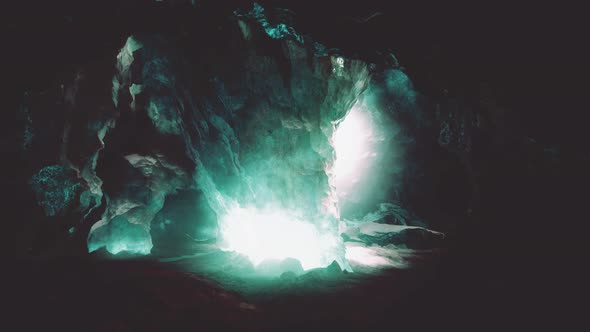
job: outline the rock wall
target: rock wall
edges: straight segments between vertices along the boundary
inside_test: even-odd
[[[334,53],[282,22],[270,22],[261,6],[254,4],[252,8],[232,13],[221,21],[223,43],[198,40],[199,30],[181,42],[202,43],[203,53],[195,54],[193,48],[183,48],[178,39],[157,33],[141,33],[130,36],[113,61],[115,70],[111,81],[101,71],[86,75],[83,68],[74,76],[70,87],[65,87],[53,97],[63,99],[66,114],[63,127],[55,130],[54,136],[61,134],[57,164],[46,169],[72,169],[71,182],[53,176],[54,187],[41,179],[48,171],[42,170],[33,180],[39,203],[49,215],[70,213],[64,209],[84,212],[86,219],[71,218],[70,233],[82,232],[92,225],[88,238],[88,250],[93,251],[105,246],[112,254],[123,250],[145,254],[152,250],[150,231],[153,223],[162,222],[157,214],[182,191],[190,190],[201,193],[203,198],[195,201],[195,209],[203,211],[212,210],[219,218],[235,206],[253,206],[259,209],[281,209],[286,210],[337,235],[339,212],[325,169],[334,161],[333,149],[329,142],[335,126],[347,113],[367,86],[370,77],[369,66],[366,62]],[[95,207],[100,207],[100,221],[88,219]],[[106,99],[105,86],[111,84],[111,103]],[[92,113],[86,107],[97,100],[106,106],[94,106]],[[210,49],[215,49],[217,61],[211,64]],[[89,91],[91,85],[101,87],[101,93]],[[56,198],[50,202],[41,192]],[[32,111],[34,122],[40,110]],[[48,132],[36,127],[33,132]],[[213,232],[207,236],[214,238],[218,235]],[[27,102],[27,109],[35,107]]]
[[[154,244],[149,234],[158,229],[158,243],[166,247],[167,202],[196,200],[189,216],[204,214],[203,220],[211,220],[234,206],[249,205],[263,209],[267,204],[311,220],[319,215],[327,216],[323,222],[335,232],[338,216],[361,220],[377,212],[382,222],[422,226],[446,232],[460,226],[489,221],[486,231],[494,231],[493,220],[506,216],[497,206],[518,208],[522,217],[543,199],[540,189],[530,196],[527,188],[540,188],[543,178],[560,187],[553,175],[563,166],[559,158],[564,152],[555,146],[536,140],[518,127],[521,122],[498,92],[506,82],[487,85],[476,74],[453,73],[459,61],[439,56],[437,49],[422,52],[433,57],[425,60],[409,55],[402,46],[415,45],[404,38],[405,30],[382,30],[383,14],[364,22],[318,18],[327,12],[316,9],[297,16],[300,5],[294,11],[275,6],[215,2],[162,2],[140,5],[138,2],[104,9],[114,21],[110,30],[94,35],[87,32],[95,21],[75,23],[86,29],[85,39],[76,39],[66,20],[56,33],[74,44],[54,44],[56,50],[41,42],[41,36],[33,44],[47,46],[44,61],[33,61],[39,50],[18,55],[27,60],[28,71],[18,72],[22,80],[37,76],[35,83],[14,85],[20,98],[10,107],[18,114],[12,130],[14,141],[3,141],[17,172],[11,188],[29,208],[15,212],[18,251],[86,252],[112,243],[123,232],[139,244],[131,246],[147,253]],[[335,157],[328,138],[357,100],[395,129],[387,139],[395,153],[383,156],[383,181],[372,180],[383,198],[342,208],[334,195],[326,169]],[[219,231],[206,222],[202,233],[184,220],[169,239],[183,237],[191,241],[212,241]],[[571,155],[581,174],[586,157]],[[375,42],[352,40],[354,36],[378,36]],[[527,199],[527,209],[515,203]],[[444,45],[443,50],[454,50],[456,45]]]

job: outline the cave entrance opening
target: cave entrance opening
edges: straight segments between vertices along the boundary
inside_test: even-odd
[[[369,112],[361,107],[360,103],[357,102],[337,126],[330,140],[330,143],[334,149],[336,157],[331,167],[327,171],[338,201],[339,209],[347,201],[354,200],[354,191],[362,185],[364,179],[368,176],[367,172],[377,154],[375,150],[374,138],[375,133]]]
[[[261,209],[257,207],[236,204],[230,207],[220,219],[220,232],[222,236],[222,248],[226,250],[240,253],[248,257],[254,266],[265,266],[270,261],[278,262],[287,259],[295,259],[301,263],[302,270],[328,266],[336,258],[341,267],[348,268],[338,228],[339,212],[331,210],[332,203],[341,199],[346,199],[359,183],[363,181],[371,155],[373,128],[370,113],[357,102],[341,121],[334,122],[335,128],[332,135],[326,138],[335,151],[335,159],[328,161],[324,168],[330,183],[331,197],[324,202],[325,214],[312,221],[296,213],[277,207]],[[328,225],[336,225],[335,229]]]

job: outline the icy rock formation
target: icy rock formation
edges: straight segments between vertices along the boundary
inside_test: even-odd
[[[26,92],[21,107],[24,119],[23,157],[26,162],[23,173],[28,174],[30,187],[35,194],[36,202],[51,225],[43,227],[37,240],[31,244],[37,250],[67,250],[86,251],[86,237],[90,227],[101,213],[100,208],[103,199],[102,182],[95,171],[99,153],[104,146],[103,139],[112,125],[112,106],[104,88],[109,86],[108,73],[101,64],[97,66],[81,66],[70,72],[60,73],[56,79],[57,83],[42,91]],[[49,232],[60,236],[48,235],[43,232]],[[42,246],[56,246],[52,249]],[[53,238],[43,240],[44,236]],[[107,68],[113,64],[106,64]]]
[[[219,57],[228,60],[210,69],[193,62],[180,50],[176,50],[162,37],[153,35],[131,36],[119,54],[116,74],[113,80],[113,98],[122,117],[148,117],[148,134],[142,131],[145,141],[155,140],[161,147],[148,147],[149,154],[127,157],[132,166],[140,170],[147,192],[136,193],[131,199],[124,194],[111,196],[103,219],[93,227],[89,240],[90,250],[119,241],[120,235],[108,231],[113,220],[143,225],[145,250],[152,245],[148,234],[153,218],[165,204],[166,196],[180,189],[198,190],[205,197],[196,204],[208,204],[200,210],[212,209],[220,220],[233,209],[243,206],[252,206],[259,209],[282,209],[338,237],[338,212],[325,169],[335,158],[329,141],[336,122],[344,117],[369,82],[369,70],[365,62],[339,56],[314,53],[314,42],[297,35],[292,27],[267,22],[262,7],[255,5],[251,12],[236,13],[226,30],[228,43],[219,50]],[[336,248],[323,259],[327,265],[336,258],[343,265],[343,246],[336,244]],[[163,172],[162,167],[168,171],[175,168],[176,175],[163,181],[154,171]],[[172,142],[179,153],[169,153]],[[145,149],[139,141],[136,150]],[[158,157],[153,151],[158,150],[163,154]],[[124,126],[119,119],[117,126]],[[130,208],[121,210],[122,205]]]
[[[89,250],[93,251],[104,246],[113,254],[123,251],[145,254],[150,253],[152,246],[150,231],[151,222],[164,205],[165,196],[179,188],[187,187],[190,182],[190,178],[185,172],[174,165],[169,164],[162,156],[142,156],[134,154],[125,156],[130,165],[139,172],[136,177],[136,181],[130,181],[126,183],[127,188],[117,195],[111,197],[102,220],[93,225],[89,238]]]
[[[405,268],[411,266],[410,257],[418,250],[424,253],[436,253],[438,248],[443,246],[445,234],[420,227],[400,225],[383,224],[367,221],[363,221],[355,223],[349,223],[344,227],[342,235],[345,241],[347,259],[355,271],[371,273],[385,268]]]
[[[420,227],[399,225],[381,224],[370,222],[364,222],[353,226],[349,226],[342,235],[349,241],[356,241],[361,242],[367,245],[375,245],[384,247],[391,244],[399,247],[403,247],[411,249],[427,249],[440,248],[445,235],[442,233],[430,230]]]
[[[207,243],[214,242],[218,236],[218,232],[217,217],[214,211],[208,205],[202,192],[194,189],[181,190],[174,194],[170,194],[166,197],[166,201],[164,206],[153,219],[150,232],[153,240],[154,249],[160,252],[164,255],[168,254],[176,255],[180,253],[192,254],[195,251],[193,245],[200,243]]]
[[[77,71],[60,89],[64,116],[63,130],[59,131],[59,167],[73,171],[72,185],[82,187],[78,204],[73,204],[68,196],[64,203],[83,207],[89,252],[104,247],[113,254],[124,250],[147,255],[155,245],[169,254],[188,254],[192,242],[219,241],[220,246],[233,249],[224,236],[236,219],[253,217],[292,218],[284,223],[302,222],[313,226],[329,246],[313,259],[315,266],[327,266],[333,262],[347,270],[340,230],[341,205],[332,180],[332,167],[336,156],[331,140],[336,128],[358,102],[380,126],[380,163],[394,166],[388,169],[372,168],[367,188],[376,187],[371,201],[356,202],[351,208],[365,213],[390,198],[401,201],[392,185],[403,168],[399,160],[402,152],[414,142],[394,125],[398,114],[418,115],[409,111],[416,106],[416,97],[406,76],[398,69],[384,69],[329,48],[296,31],[290,11],[274,9],[268,11],[256,4],[251,9],[236,11],[221,20],[217,30],[195,20],[184,34],[148,33],[131,35],[114,58],[94,69]],[[415,225],[416,218],[403,209],[383,204],[373,221]],[[33,110],[31,124],[38,124],[39,111]],[[35,145],[41,131],[30,144],[33,151]],[[71,186],[63,180],[58,187]],[[185,240],[187,245],[170,245]],[[39,195],[39,203],[44,206],[44,198]]]
[[[390,224],[403,225],[407,225],[408,221],[410,218],[409,212],[404,209],[397,204],[389,203],[381,203],[378,210],[369,213],[362,218],[362,222],[370,222]]]
[[[76,178],[75,172],[67,167],[56,165],[52,165],[42,169],[31,178],[31,182],[32,188],[35,193],[37,201],[42,207],[46,215],[51,216],[63,215],[68,212],[68,208],[72,207],[73,203],[78,196],[79,198],[81,191],[80,184]]]

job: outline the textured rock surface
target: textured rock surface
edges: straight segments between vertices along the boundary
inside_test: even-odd
[[[154,214],[162,207],[162,198],[175,190],[192,187],[202,192],[209,206],[220,218],[234,205],[252,205],[262,208],[272,207],[289,210],[310,220],[321,219],[327,227],[337,230],[337,208],[329,201],[331,189],[324,168],[334,159],[329,140],[334,128],[334,122],[342,118],[365,88],[369,78],[367,63],[326,55],[316,55],[310,49],[311,41],[307,43],[295,36],[293,28],[275,30],[265,22],[261,6],[256,6],[249,12],[236,14],[227,24],[225,36],[233,45],[223,45],[219,51],[226,60],[222,66],[206,70],[169,45],[169,41],[155,35],[133,36],[128,39],[118,56],[117,74],[113,80],[113,98],[121,117],[143,118],[145,130],[141,132],[142,142],[136,142],[132,149],[153,151],[140,160],[134,155],[125,158],[148,179],[143,186],[150,189],[130,201],[145,200],[135,205],[147,205],[150,212],[141,214],[141,221],[147,232]],[[114,212],[119,204],[113,196],[108,204],[107,213],[93,229],[89,239],[92,250],[116,239],[98,239],[93,234],[103,227],[110,227],[110,220],[126,211]],[[154,174],[157,161],[180,169],[193,178],[193,182]],[[153,156],[159,147],[146,144],[151,138],[161,142],[161,155]],[[174,144],[177,151],[184,151],[183,155],[169,153],[170,144]],[[125,130],[120,120],[116,130]],[[188,76],[191,71],[198,76]]]
[[[134,213],[109,220],[105,233],[119,223],[139,231],[143,242],[151,235],[154,255],[177,240],[186,227],[173,223],[160,233],[161,216],[167,215],[184,192],[201,192],[194,214],[216,214],[200,188],[171,189],[164,198],[150,194],[149,181],[125,156],[157,157],[193,176],[196,169],[216,169],[205,177],[227,196],[241,196],[234,180],[258,167],[257,163],[232,163],[231,150],[241,158],[258,136],[248,135],[249,127],[276,130],[278,126],[239,120],[261,96],[280,95],[286,106],[292,102],[276,91],[298,91],[290,60],[303,39],[304,48],[318,58],[333,61],[337,75],[355,58],[369,64],[371,79],[366,90],[377,94],[380,107],[400,130],[391,140],[403,154],[400,172],[390,172],[394,184],[382,200],[351,205],[339,211],[349,219],[360,219],[373,212],[377,222],[423,226],[444,232],[450,254],[421,275],[415,269],[395,270],[381,278],[375,267],[420,262],[421,258],[391,244],[383,246],[347,241],[347,254],[355,259],[355,273],[344,274],[355,287],[333,290],[334,281],[313,280],[300,288],[292,275],[268,291],[266,318],[274,316],[280,329],[309,330],[309,320],[329,319],[331,329],[367,330],[376,320],[395,327],[431,324],[430,331],[462,326],[468,331],[486,321],[498,328],[548,326],[546,320],[555,318],[561,331],[573,316],[584,317],[583,308],[574,306],[585,275],[569,269],[582,266],[588,252],[585,225],[590,159],[587,146],[587,57],[583,46],[585,11],[569,6],[512,3],[508,6],[441,2],[427,6],[413,2],[260,0],[263,10],[254,11],[251,1],[225,0],[174,1],[110,0],[87,2],[63,0],[13,2],[2,11],[3,69],[3,113],[0,142],[3,159],[2,186],[4,193],[2,252],[19,256],[49,256],[78,253],[86,256],[89,228],[103,217],[128,205],[120,199],[127,195],[140,213],[152,218],[151,225],[130,223]],[[43,269],[3,266],[7,314],[25,323],[51,329],[163,330],[181,321],[203,330],[194,312],[209,308],[209,299],[193,293],[185,279],[151,279],[145,269],[120,284],[94,278],[109,267],[93,265],[79,278],[74,278],[77,260],[58,265],[65,272],[56,276],[57,263],[51,259]],[[30,181],[45,168],[58,166],[69,179],[55,191],[35,193]],[[56,215],[48,217],[43,205],[45,195],[76,186],[82,193]],[[183,269],[207,267],[227,271],[255,270],[247,259],[229,261],[225,264],[209,259],[188,259]],[[130,35],[140,43],[126,53],[128,69],[118,70],[117,57]],[[319,124],[275,115],[286,129]],[[314,151],[299,168],[309,177],[320,154]],[[232,129],[237,140],[212,139],[229,135],[225,125],[209,115],[214,113]],[[184,254],[188,247],[205,245],[191,240],[168,254]],[[206,305],[188,305],[181,295],[198,298]],[[276,296],[282,288],[294,285],[292,297]],[[198,152],[204,166],[194,164],[193,149]],[[154,288],[179,296],[154,296]],[[378,208],[384,202],[395,203],[400,209]],[[266,113],[275,111],[276,102],[267,100]],[[177,302],[188,308],[179,321]],[[372,279],[359,281],[364,271],[373,273]],[[266,132],[273,141],[280,141],[284,131],[276,135]],[[225,288],[240,281],[226,276]],[[225,158],[204,159],[203,154],[216,154]],[[97,303],[86,302],[88,295],[102,299]],[[280,187],[271,181],[258,186]],[[169,312],[171,319],[153,313]],[[359,100],[369,105],[365,92]],[[302,187],[289,183],[294,193]],[[245,91],[260,93],[251,99]],[[248,66],[249,78],[241,77]],[[273,5],[291,8],[278,11]],[[125,276],[119,269],[112,275]],[[110,258],[129,257],[122,253]]]
[[[118,54],[112,80],[105,81],[107,71],[79,69],[55,94],[64,109],[64,126],[51,134],[61,136],[57,155],[66,172],[69,167],[78,175],[69,182],[55,180],[47,195],[63,195],[55,207],[48,208],[47,197],[37,197],[49,216],[59,213],[74,199],[70,187],[79,186],[87,191],[74,208],[85,211],[86,216],[98,205],[102,216],[91,228],[88,243],[90,252],[106,245],[112,253],[124,250],[149,253],[152,247],[150,231],[154,218],[165,205],[166,196],[176,194],[180,190],[197,190],[204,197],[195,203],[203,214],[209,209],[220,218],[235,206],[283,209],[337,233],[339,215],[325,169],[334,161],[333,149],[329,142],[337,121],[343,118],[367,86],[370,74],[367,62],[327,53],[308,36],[299,36],[289,22],[291,14],[286,12],[270,20],[262,7],[256,4],[249,8],[236,11],[221,21],[225,42],[209,41],[208,49],[216,49],[217,57],[225,60],[212,64],[204,64],[208,54],[191,54],[191,49],[173,46],[174,41],[159,34],[147,33],[129,36]],[[112,104],[107,108],[106,87],[110,83]],[[33,119],[38,111],[30,101],[23,110],[33,109]],[[91,87],[100,86],[100,93],[91,94]],[[195,31],[193,42],[199,42],[200,32]],[[328,263],[344,254],[326,258]],[[38,129],[40,136],[52,132]],[[32,145],[28,133],[25,146]],[[84,223],[86,230],[93,221],[89,220]],[[33,122],[27,114],[27,127]],[[100,66],[108,67],[106,59]]]
[[[385,15],[333,19],[334,25],[318,26],[326,12],[320,6],[300,17],[298,4],[287,10],[261,2],[261,7],[248,2],[224,7],[221,3],[176,1],[147,5],[141,13],[126,7],[116,7],[127,16],[114,19],[113,28],[68,45],[61,42],[47,49],[48,68],[41,62],[29,60],[30,70],[21,72],[20,99],[13,109],[18,111],[12,162],[19,168],[14,187],[22,188],[18,200],[31,206],[21,217],[23,228],[16,247],[25,251],[73,241],[86,242],[92,224],[94,232],[104,226],[101,243],[107,242],[110,221],[121,214],[129,214],[118,219],[142,228],[143,243],[150,243],[151,226],[163,224],[157,215],[166,208],[166,199],[186,190],[201,193],[196,214],[219,215],[230,204],[262,206],[269,202],[286,209],[302,210],[301,215],[347,214],[347,218],[359,220],[373,212],[380,222],[428,227],[447,232],[481,222],[498,236],[494,220],[506,217],[499,207],[521,211],[512,218],[529,220],[559,216],[557,206],[548,214],[534,208],[539,201],[553,201],[541,193],[545,182],[557,193],[562,186],[556,177],[570,160],[575,174],[582,174],[588,156],[566,152],[547,138],[531,138],[534,117],[518,118],[508,97],[502,97],[502,88],[513,83],[498,75],[496,82],[452,70],[468,56],[448,45],[442,50],[461,57],[448,60],[434,50],[416,49],[434,59],[418,59],[403,48],[416,46],[401,31],[382,29]],[[390,164],[387,181],[375,181],[384,199],[354,203],[338,212],[325,168],[335,156],[327,139],[334,129],[332,121],[339,121],[357,100],[370,109],[381,109],[381,119],[396,125],[397,131],[385,140],[401,153],[395,158],[381,161]],[[54,190],[30,192],[30,181],[53,164],[70,175]],[[67,209],[46,210],[49,194],[56,193],[60,206],[67,201]],[[75,36],[66,18],[56,35]],[[328,9],[337,17],[348,8],[343,4]],[[125,157],[135,155],[146,159],[135,166]],[[75,187],[80,191],[73,200],[63,190]],[[94,21],[75,23],[89,31]],[[24,79],[39,76],[35,84],[21,84]],[[336,229],[335,218],[326,218],[325,224]],[[514,223],[528,230],[534,223]],[[36,52],[18,55],[30,60]],[[166,19],[152,21],[155,12]],[[557,135],[551,130],[536,135]],[[396,205],[382,209],[384,201]],[[372,40],[359,36],[381,36]],[[148,166],[154,158],[158,165]],[[49,242],[33,239],[52,238]]]
[[[80,184],[77,180],[74,171],[68,168],[57,165],[45,167],[32,177],[31,181],[31,185],[36,196],[37,201],[42,207],[46,215],[51,216],[62,215],[67,213],[70,206],[77,206],[78,204],[74,202],[80,194]]]

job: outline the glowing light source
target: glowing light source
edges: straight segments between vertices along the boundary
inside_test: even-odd
[[[369,165],[370,158],[374,158],[375,154],[371,150],[371,145],[373,137],[373,132],[368,114],[355,105],[350,111],[343,121],[337,127],[333,135],[331,143],[335,150],[336,154],[336,159],[332,167],[332,180],[338,192],[338,196],[345,196],[360,180],[366,169]]]
[[[370,266],[384,266],[393,265],[390,260],[385,257],[379,256],[373,249],[364,247],[348,247],[346,251],[346,256],[347,260],[363,265]]]
[[[281,260],[287,258],[294,258],[300,261],[305,270],[318,267],[327,266],[331,262],[328,257],[330,253],[337,244],[337,240],[333,235],[321,232],[312,224],[303,220],[300,220],[283,210],[260,210],[253,208],[233,207],[221,220],[220,227],[224,242],[222,245],[223,249],[239,252],[247,256],[253,264],[257,265],[266,260]]]
[[[247,206],[243,207],[230,200],[219,206],[223,208],[219,220],[221,238],[220,247],[224,250],[234,251],[245,255],[256,266],[267,260],[282,260],[288,258],[298,259],[304,270],[328,266],[335,260],[344,268],[350,270],[350,266],[346,260],[344,246],[337,227],[329,227],[340,217],[337,206],[339,197],[343,197],[361,181],[376,154],[374,144],[376,140],[371,114],[357,104],[350,111],[344,120],[339,124],[330,141],[336,152],[335,163],[326,166],[326,171],[335,190],[326,197],[324,204],[326,208],[319,220],[304,220],[296,212],[278,208],[261,209]],[[385,258],[376,256],[371,253],[353,249],[351,254],[353,259],[366,260],[372,265],[386,265],[390,262]],[[336,65],[341,66],[345,61],[341,58],[335,60]],[[334,206],[336,211],[331,210]]]

